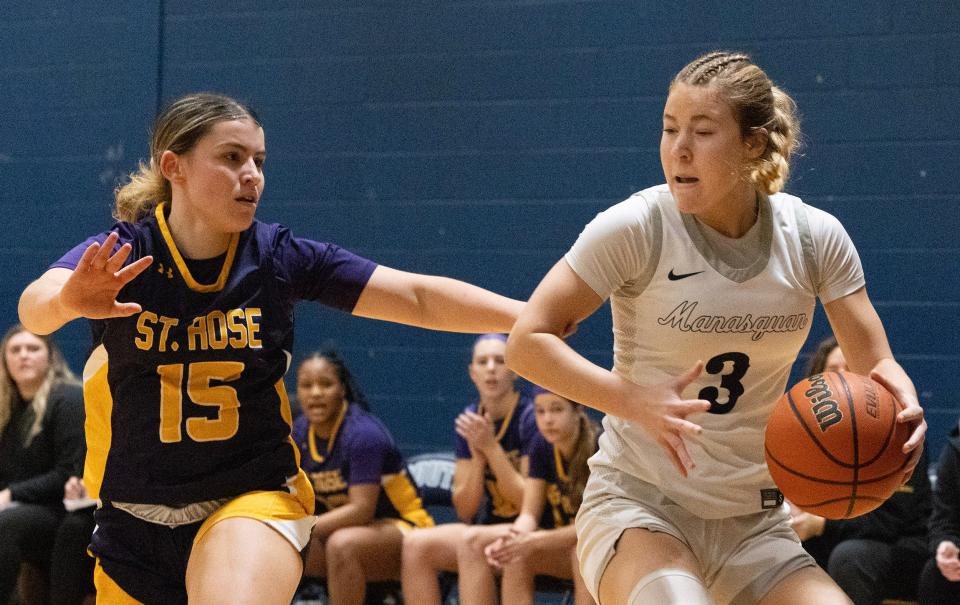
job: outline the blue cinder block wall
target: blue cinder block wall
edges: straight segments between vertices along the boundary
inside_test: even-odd
[[[146,154],[148,126],[161,103],[186,91],[217,90],[251,102],[265,120],[268,144],[267,187],[259,218],[287,223],[301,236],[334,241],[391,267],[454,276],[515,297],[526,297],[596,212],[662,179],[658,158],[659,117],[671,75],[697,54],[715,48],[744,49],[797,99],[804,118],[805,146],[787,190],[841,218],[859,248],[872,297],[886,325],[894,351],[916,382],[930,421],[930,449],[935,456],[960,413],[960,279],[957,275],[960,222],[960,4],[953,2],[806,2],[775,6],[768,2],[483,1],[317,2],[247,0],[224,4],[207,0],[111,1],[10,0],[3,5],[0,34],[0,311],[7,324],[15,321],[17,297],[25,285],[70,246],[110,225],[111,189]],[[341,348],[380,414],[409,451],[450,447],[454,414],[472,398],[466,368],[472,337],[385,325],[306,305],[300,309],[295,360],[321,345]],[[575,346],[600,364],[611,363],[609,313],[604,309],[571,339]],[[76,321],[58,334],[73,367],[80,370],[88,342],[88,327]],[[804,355],[828,331],[820,313]]]

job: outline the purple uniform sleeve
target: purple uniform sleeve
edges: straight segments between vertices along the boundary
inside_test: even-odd
[[[291,436],[294,441],[299,447],[307,443],[307,438],[309,427],[309,422],[306,416],[302,414],[296,418],[293,423],[291,432]]]
[[[71,270],[75,269],[80,259],[87,248],[94,242],[103,243],[110,232],[115,231],[119,234],[119,239],[114,248],[114,252],[118,249],[125,243],[134,241],[135,233],[131,224],[127,223],[117,223],[109,230],[88,238],[83,242],[71,249],[58,260],[49,266],[48,269],[57,268],[66,268]],[[131,254],[131,257],[126,260],[125,265],[137,259],[136,254]]]
[[[351,312],[377,265],[373,262],[332,244],[294,237],[287,227],[280,227],[276,232],[273,254],[279,274],[288,280],[298,298],[315,301],[347,312]]]
[[[549,480],[553,479],[553,472],[552,466],[555,464],[553,452],[553,447],[539,432],[532,441],[529,456],[529,476],[536,479]]]
[[[391,441],[374,422],[358,422],[351,428],[346,455],[349,462],[349,477],[346,478],[348,485],[373,484],[380,484],[385,462],[391,450]]]
[[[520,448],[521,456],[530,456],[537,437],[541,436],[538,428],[536,424],[535,410],[529,398],[526,404],[522,411],[519,430],[520,434]]]

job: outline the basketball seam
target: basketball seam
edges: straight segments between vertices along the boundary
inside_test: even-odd
[[[802,508],[806,507],[808,508],[819,507],[836,503],[844,500],[847,498],[839,498],[816,502],[810,502],[800,503],[794,502],[795,505]],[[858,498],[862,501],[868,501],[875,502],[879,501],[882,503],[885,499],[871,496],[862,496]],[[853,511],[849,511],[843,518],[851,518],[850,513]]]
[[[840,460],[833,456],[831,452],[822,445],[805,421],[794,402],[791,392],[787,391],[787,396],[789,405],[797,420],[813,442],[830,461],[845,468],[852,468],[851,465]]]
[[[858,495],[860,462],[859,459],[859,443],[856,411],[852,394],[849,385],[842,372],[836,374],[841,383],[847,399],[847,403],[851,416],[851,433],[853,441],[853,458],[855,466],[853,468],[853,479],[847,512],[844,517],[849,517],[855,506]]]
[[[803,509],[827,507],[842,515],[834,518],[850,518],[873,509],[888,498],[872,494],[879,489],[885,493],[892,479],[900,478],[909,461],[906,457],[894,469],[879,476],[871,476],[870,467],[880,460],[890,460],[883,457],[889,449],[897,432],[897,414],[902,406],[894,397],[893,416],[881,430],[880,449],[868,459],[861,459],[861,454],[871,452],[877,441],[871,436],[870,443],[861,448],[858,403],[854,395],[854,389],[870,389],[872,382],[870,378],[838,372],[827,384],[835,393],[834,397],[840,411],[846,406],[849,417],[849,442],[844,446],[842,441],[848,437],[841,431],[839,443],[813,431],[813,422],[806,422],[807,408],[801,413],[796,402],[798,398],[813,404],[808,393],[803,398],[800,391],[793,397],[794,389],[787,390],[785,398],[793,416],[824,457],[826,463],[816,463],[809,469],[815,473],[821,470],[829,474],[846,474],[829,470],[829,463],[835,464],[839,469],[851,469],[850,480],[836,480],[817,477],[799,472],[787,466],[773,454],[769,445],[765,444],[764,449],[771,471],[784,472],[783,481],[795,476],[795,481],[804,481],[842,489],[843,494],[817,494],[828,498],[819,502],[802,502],[803,498],[790,497],[792,502]],[[832,419],[820,424],[822,434],[837,421]],[[837,446],[847,450],[834,455],[829,448]],[[840,454],[852,456],[849,464],[838,459]],[[798,434],[794,439],[798,448],[801,442]],[[800,460],[795,460],[802,466],[810,466],[809,462],[805,464]],[[873,430],[874,422],[863,428]],[[845,402],[840,399],[841,394],[846,398]],[[877,393],[878,398],[886,394]],[[816,401],[824,400],[821,395]],[[857,382],[854,378],[860,379],[863,383]]]
[[[784,471],[794,476],[817,483],[832,485],[840,485],[847,486],[852,485],[853,481],[843,481],[824,478],[805,474],[795,470],[776,458],[768,448],[765,448],[766,456],[774,462]],[[886,474],[866,480],[859,480],[860,485],[868,485],[884,481],[890,477],[901,473],[906,465],[906,460],[900,467]]]
[[[873,463],[883,455],[887,450],[892,440],[893,434],[896,428],[896,418],[899,411],[899,403],[895,397],[891,397],[894,403],[894,412],[892,417],[892,421],[889,426],[887,434],[884,441],[883,447],[879,449],[877,454],[871,459],[864,462],[863,466],[868,466]],[[876,397],[880,397],[879,391]]]
[[[841,498],[836,498],[813,502],[806,502],[800,503],[791,501],[791,503],[800,506],[813,507],[836,503],[848,499],[845,497],[839,497]],[[870,501],[885,501],[885,499],[877,496],[861,496],[859,500]]]

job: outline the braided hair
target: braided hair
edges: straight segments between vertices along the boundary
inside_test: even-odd
[[[671,88],[679,83],[695,86],[714,86],[732,107],[744,137],[762,129],[766,134],[766,146],[764,151],[748,168],[749,179],[761,190],[770,195],[782,189],[789,175],[791,157],[798,146],[800,129],[795,102],[785,91],[774,85],[765,72],[753,63],[748,54],[723,51],[713,51],[697,58],[680,70],[671,83]]]

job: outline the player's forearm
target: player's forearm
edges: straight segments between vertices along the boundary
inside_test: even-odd
[[[515,468],[499,443],[495,443],[486,454],[489,466],[496,478],[498,489],[505,498],[518,509],[522,507],[524,480],[523,475]]]
[[[546,552],[554,552],[558,550],[569,549],[576,546],[577,540],[575,526],[568,525],[557,529],[537,531],[534,535],[537,545],[538,550]]]
[[[900,364],[892,357],[892,356],[879,359],[871,369],[882,375],[893,385],[912,395],[913,399],[918,399],[915,387],[912,381]]]
[[[60,300],[60,294],[63,283],[57,279],[51,278],[45,275],[31,283],[22,293],[19,301],[18,310],[20,321],[28,331],[41,335],[50,334],[78,316],[64,308]]]
[[[357,301],[352,313],[359,316],[390,321],[436,330],[474,333],[495,332],[508,333],[524,303],[494,293],[468,283],[448,278],[400,271],[379,265],[374,271]]]
[[[518,323],[508,340],[507,349],[507,365],[518,374],[530,381],[568,399],[591,407],[607,414],[620,415],[622,397],[619,392],[625,381],[610,371],[595,365],[572,349],[556,334],[524,330]]]
[[[483,498],[483,493],[482,489],[478,491],[474,490],[462,490],[452,493],[451,498],[457,518],[464,523],[470,523],[476,515]]]
[[[484,476],[485,462],[473,457],[469,462],[459,464],[455,472],[453,486],[451,492],[451,500],[458,518],[465,523],[469,523],[477,513],[484,496]]]
[[[438,276],[422,276],[416,290],[418,306],[422,313],[421,317],[422,327],[439,330],[474,333],[499,332],[508,333],[525,303],[492,292],[465,282]]]
[[[322,514],[318,518],[313,530],[313,535],[325,540],[335,531],[342,528],[366,525],[374,519],[374,509],[367,506],[361,506],[355,503],[349,502],[348,503]]]
[[[516,531],[523,532],[531,532],[536,530],[539,524],[538,519],[532,515],[526,512],[522,512],[513,523],[513,527]]]

